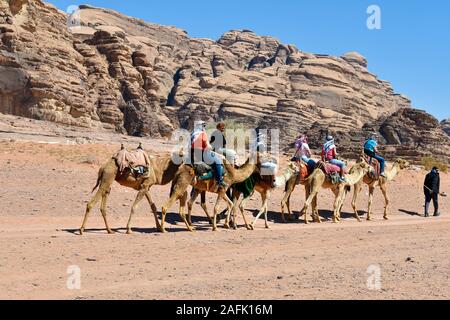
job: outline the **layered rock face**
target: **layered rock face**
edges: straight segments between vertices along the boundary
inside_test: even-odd
[[[443,129],[447,134],[448,135],[450,136],[450,119],[446,119],[441,122],[441,125]]]
[[[308,132],[317,147],[325,135],[331,133],[338,136],[344,150],[350,154],[367,129],[380,131],[389,144],[411,148],[411,139],[416,142],[417,132],[409,131],[410,120],[416,116],[408,98],[395,93],[388,82],[380,80],[368,71],[366,59],[354,51],[339,57],[304,53],[294,46],[282,44],[276,38],[259,36],[248,30],[236,30],[227,32],[217,41],[189,38],[185,32],[176,28],[151,24],[108,10],[81,6],[80,14],[71,18],[80,20],[80,26],[67,27],[68,16],[39,0],[0,0],[0,112],[75,125],[104,128],[139,136],[166,137],[177,127],[190,128],[196,119],[211,121],[233,119],[250,127],[281,129],[282,144],[288,148],[298,132]],[[442,128],[435,120],[427,122],[439,133],[431,144],[444,143],[448,148],[448,141],[442,141]],[[395,126],[396,134],[388,130],[388,126]]]

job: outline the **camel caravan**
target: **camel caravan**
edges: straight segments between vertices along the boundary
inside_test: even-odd
[[[214,231],[218,230],[217,222],[219,218],[224,218],[224,229],[237,228],[237,210],[240,210],[245,226],[249,230],[254,230],[256,223],[264,215],[265,227],[270,228],[268,221],[268,200],[272,192],[278,188],[284,188],[284,195],[281,202],[281,221],[286,223],[285,210],[289,221],[294,220],[289,201],[297,185],[301,185],[305,187],[306,200],[299,216],[303,216],[306,224],[310,222],[307,211],[311,210],[312,222],[321,223],[317,200],[320,189],[330,189],[335,197],[332,214],[332,222],[340,223],[342,207],[349,191],[353,189],[352,207],[357,221],[362,222],[356,205],[357,199],[364,184],[369,185],[369,195],[367,221],[372,219],[372,204],[375,187],[379,186],[385,199],[384,219],[388,220],[388,210],[389,200],[387,192],[387,184],[410,165],[406,160],[398,159],[388,169],[384,160],[378,153],[378,136],[372,133],[365,142],[358,161],[350,168],[339,158],[334,138],[329,135],[323,147],[320,161],[313,160],[307,136],[303,134],[296,139],[296,154],[280,170],[278,160],[268,151],[266,138],[263,134],[255,135],[245,147],[250,151],[244,164],[238,165],[236,152],[227,146],[224,123],[219,123],[209,140],[206,130],[206,122],[197,121],[187,143],[171,154],[164,156],[148,156],[141,144],[135,151],[129,151],[122,145],[121,150],[100,168],[93,198],[89,201],[80,231],[81,236],[85,233],[87,221],[94,206],[100,201],[100,210],[108,233],[113,234],[107,219],[107,202],[114,180],[123,186],[137,190],[137,195],[132,206],[126,229],[128,234],[132,234],[132,219],[138,206],[145,197],[148,201],[154,216],[157,229],[164,234],[167,213],[175,203],[179,203],[178,214],[190,232],[196,231],[192,222],[192,212],[196,199],[201,195],[201,206]],[[160,217],[151,195],[151,187],[155,185],[167,185],[172,183],[167,201],[163,204]],[[255,192],[260,194],[262,203],[258,213],[252,223],[248,221],[245,212],[247,202]],[[212,215],[210,214],[206,204],[206,193],[212,193],[217,196]],[[223,202],[227,207],[225,213],[220,213],[220,207]]]

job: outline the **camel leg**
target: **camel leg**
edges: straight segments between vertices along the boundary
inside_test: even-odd
[[[188,230],[188,231],[193,232],[195,231],[193,227],[190,225],[185,213],[186,204],[188,195],[187,192],[183,192],[185,193],[180,197],[179,202],[180,200],[179,214],[184,223],[185,223]]]
[[[161,227],[159,231],[163,233],[166,233],[165,226],[165,221],[167,213],[167,210],[171,208],[176,201],[177,200],[175,196],[171,196],[163,206],[162,208],[162,212],[161,223],[160,227]]]
[[[222,199],[222,195],[219,194],[217,198],[216,203],[214,208],[213,223],[213,230],[214,232],[218,231],[217,224],[217,217],[219,209],[220,200]]]
[[[304,220],[305,224],[309,224],[307,211],[311,206],[312,203],[317,195],[317,191],[311,191],[306,201],[305,202],[304,206],[301,213],[305,215],[305,219]],[[314,208],[313,209],[314,211]]]
[[[334,196],[335,194],[335,199],[333,209],[333,216],[332,218],[334,223],[338,223],[339,222],[338,215],[339,210],[341,206],[341,202],[343,195],[345,191],[341,188],[338,188],[333,190]]]
[[[352,201],[352,207],[354,211],[355,215],[355,218],[359,221],[357,222],[361,222],[361,220],[359,216],[359,213],[357,209],[357,198],[362,188],[362,181],[354,186],[354,191]]]
[[[385,199],[385,203],[384,214],[383,218],[386,220],[389,220],[388,213],[388,206],[390,202],[390,200],[388,196],[387,190],[387,186],[382,184],[381,183],[380,188]]]
[[[266,198],[264,207],[265,207],[264,215],[265,219],[265,227],[266,229],[270,229],[270,227],[268,223],[268,198],[270,198],[270,192],[268,189],[266,192]]]
[[[226,193],[224,193],[222,197],[223,201],[224,199],[228,207],[227,212],[227,219],[225,225],[225,226],[228,230],[230,227],[229,223],[231,214],[233,214],[233,221],[234,225],[233,228],[236,229],[237,229],[237,225],[235,212],[234,207],[234,202],[230,199],[228,197]]]
[[[103,193],[103,195],[101,205],[101,213],[107,230],[108,234],[112,234],[114,233],[109,226],[108,222],[107,221],[107,211],[106,213],[107,200],[110,193],[110,190],[107,190],[109,191]]]
[[[192,220],[192,212],[193,206],[197,198],[199,193],[198,190],[194,189],[193,189],[191,193],[190,200],[189,198],[188,205],[188,215],[187,217],[189,225],[191,226],[193,225]]]
[[[162,229],[158,218],[158,213],[157,208],[154,202],[153,201],[151,196],[149,192],[147,192],[146,195],[146,197],[153,213],[155,218],[155,222],[158,230]]]
[[[373,198],[375,187],[373,186],[369,186],[369,196],[368,209],[367,220],[370,221],[372,220],[371,215],[372,204],[373,202]]]
[[[87,207],[84,219],[82,225],[80,229],[80,235],[83,235],[84,233],[88,218],[93,208],[104,196],[104,194],[102,190],[98,190],[94,197],[91,200],[87,205]]]
[[[132,234],[131,225],[132,218],[139,204],[142,200],[147,192],[147,190],[140,190],[132,206],[130,215],[127,226],[127,234]]]
[[[314,218],[315,221],[320,224],[322,222],[318,209],[318,204],[317,200],[318,198],[316,194],[312,202],[312,214]]]
[[[250,197],[246,198],[244,198],[241,202],[239,206],[239,208],[241,212],[244,222],[246,226],[247,230],[254,230],[254,226],[248,223],[247,218],[246,220],[245,210],[246,204]]]
[[[288,214],[288,218],[291,222],[293,220],[292,218],[292,214],[290,206],[290,199],[293,192],[295,188],[295,183],[293,186],[292,184],[289,180],[287,183],[287,189],[281,203],[281,214],[282,222],[285,223],[286,223],[285,214],[285,206],[287,209]]]
[[[262,206],[260,209],[260,210],[252,225],[254,228],[257,221],[258,221],[262,214],[263,214],[266,212],[267,202],[267,192],[262,192],[261,194]],[[268,223],[266,219],[265,226],[266,228],[270,228],[268,225]]]
[[[206,203],[206,192],[202,192],[201,195],[201,206],[209,221],[212,226],[213,222],[213,219],[211,215],[209,214],[208,209]]]

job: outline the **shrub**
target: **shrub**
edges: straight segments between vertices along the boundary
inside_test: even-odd
[[[443,172],[448,172],[448,167],[447,163],[433,157],[423,157],[421,160],[421,165],[425,167],[426,170],[430,170],[434,167],[440,168],[438,169]]]

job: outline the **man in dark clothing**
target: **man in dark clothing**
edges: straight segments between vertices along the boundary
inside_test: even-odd
[[[220,122],[217,126],[217,130],[213,132],[211,136],[210,143],[213,148],[215,152],[225,156],[228,161],[233,164],[236,165],[237,157],[237,155],[235,151],[227,148],[227,142],[225,136],[226,125],[222,122]]]
[[[434,210],[435,208],[434,215],[435,217],[440,216],[438,204],[438,197],[440,193],[440,182],[439,169],[435,166],[430,173],[426,176],[424,184],[424,192],[426,201],[425,206],[425,217],[429,217],[429,209],[431,201],[433,200]]]

